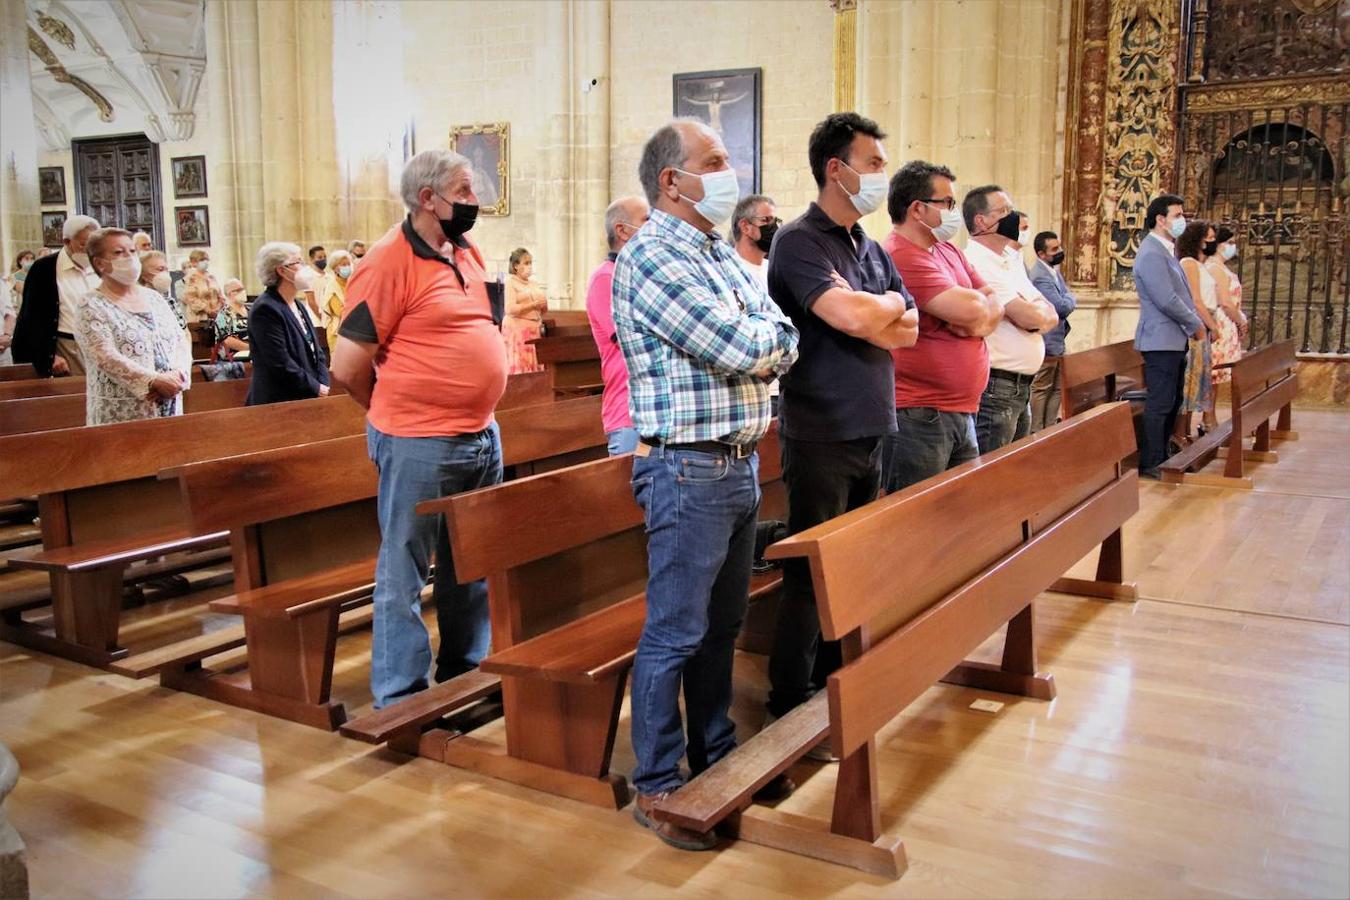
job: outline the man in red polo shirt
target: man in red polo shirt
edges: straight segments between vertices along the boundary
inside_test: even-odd
[[[606,261],[595,270],[589,280],[586,298],[586,308],[593,336],[600,354],[603,385],[602,426],[607,435],[609,456],[634,451],[638,440],[629,411],[628,373],[617,338],[612,309],[612,280],[618,253],[649,219],[650,209],[645,198],[635,195],[616,199],[605,211],[605,229],[609,250]]]
[[[443,518],[415,514],[417,502],[497,483],[502,479],[500,439],[492,413],[505,388],[507,370],[504,346],[499,330],[503,310],[489,299],[481,253],[465,236],[479,211],[469,161],[452,151],[437,149],[415,155],[402,174],[401,193],[410,215],[371,246],[348,284],[346,310],[332,358],[332,377],[368,409],[368,451],[379,472],[378,512],[382,538],[376,573],[371,683],[377,709],[427,688],[431,655],[429,639],[420,614],[420,593],[426,583],[434,549],[437,571],[434,590],[440,636],[434,679],[439,683],[476,667],[489,648],[489,630],[485,583],[458,585]]]
[[[1002,308],[989,288],[950,241],[959,228],[961,214],[956,208],[953,173],[947,167],[917,160],[903,165],[891,179],[887,205],[894,228],[883,243],[920,311],[918,342],[912,347],[892,351],[896,374],[897,430],[889,435],[883,448],[884,485],[888,492],[898,491],[979,455],[974,421],[989,375],[989,360],[983,337],[993,331],[1002,317]]]

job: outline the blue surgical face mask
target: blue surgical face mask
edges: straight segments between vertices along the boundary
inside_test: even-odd
[[[714,226],[721,226],[729,220],[740,198],[738,181],[734,168],[700,175],[676,168],[676,172],[701,179],[704,198],[695,202],[681,193],[680,198],[690,202],[698,213]]]
[[[849,197],[856,210],[862,215],[867,215],[879,209],[886,198],[888,191],[888,182],[886,174],[882,172],[862,174],[857,172],[841,160],[841,165],[859,177],[859,191],[855,194],[850,192],[840,183],[841,187]]]
[[[341,265],[336,268],[336,274],[343,279],[349,278],[351,273],[351,267],[348,265]]]
[[[1232,243],[1227,243],[1222,250],[1222,256],[1224,260],[1231,260],[1236,255],[1237,251],[1236,245]]]
[[[1184,216],[1178,216],[1169,227],[1169,232],[1174,239],[1180,238],[1184,232],[1188,224]]]

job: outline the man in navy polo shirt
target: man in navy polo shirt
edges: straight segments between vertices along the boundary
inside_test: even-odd
[[[782,380],[779,427],[791,533],[795,534],[875,499],[881,482],[880,453],[884,436],[895,428],[894,371],[890,350],[914,345],[919,317],[888,254],[858,225],[861,217],[879,208],[887,195],[885,136],[876,123],[851,112],[831,114],[814,129],[809,142],[809,165],[820,192],[803,216],[783,226],[773,240],[768,277],[770,295],[800,330],[799,359]],[[799,704],[840,663],[837,645],[824,646],[817,660],[820,628],[809,570],[803,561],[789,560],[784,571],[784,594],[769,666],[771,716],[780,717]]]

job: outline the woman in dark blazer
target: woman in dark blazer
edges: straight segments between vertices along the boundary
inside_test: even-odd
[[[249,315],[249,327],[252,375],[247,404],[256,405],[326,396],[329,392],[329,374],[315,336],[315,331],[304,303],[297,301],[295,277],[302,264],[299,246],[290,243],[272,242],[261,247],[257,259],[257,275],[266,288],[254,303]]]

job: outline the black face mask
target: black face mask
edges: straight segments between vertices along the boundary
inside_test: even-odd
[[[472,229],[475,223],[479,210],[479,206],[475,204],[466,204],[455,202],[451,205],[453,210],[451,219],[440,219],[439,222],[446,237],[453,241]]]
[[[1052,267],[1061,265],[1065,257],[1065,252],[1061,250],[1058,251],[1049,258],[1048,263]]]
[[[754,243],[758,249],[767,254],[771,248],[772,240],[779,227],[777,223],[760,226],[761,235]]]
[[[314,266],[317,270],[322,271],[326,270],[327,264],[327,258],[320,258],[314,262]]]
[[[995,233],[1010,240],[1016,241],[1019,235],[1020,225],[1020,213],[1014,210],[998,221],[995,229]]]
[[[1217,241],[1208,241],[1203,246],[1203,251],[1206,256],[1213,256],[1217,253],[1218,245]]]

